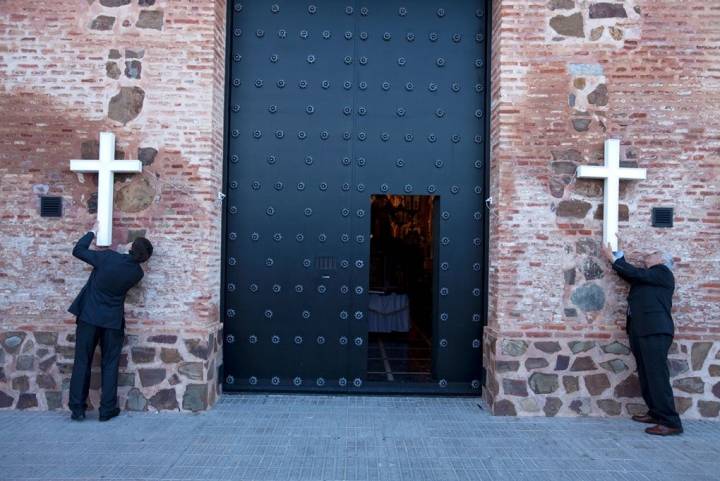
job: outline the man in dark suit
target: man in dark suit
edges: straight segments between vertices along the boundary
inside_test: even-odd
[[[671,269],[673,265],[672,256],[659,252],[654,252],[643,257],[643,268],[636,267],[626,261],[623,251],[613,252],[609,244],[604,249],[604,253],[619,276],[630,284],[628,302],[626,330],[629,337],[631,349],[636,361],[642,396],[648,408],[647,415],[633,415],[632,420],[656,425],[646,429],[647,434],[662,435],[671,435],[683,433],[681,421],[675,408],[672,388],[670,384],[667,356],[673,340],[674,325],[671,313],[675,282]]]
[[[79,421],[85,419],[86,402],[89,390],[93,355],[97,344],[101,345],[101,402],[99,410],[99,421],[106,421],[118,415],[120,411],[117,405],[117,384],[120,354],[122,349],[125,323],[124,312],[124,303],[127,292],[141,280],[144,274],[140,264],[150,258],[153,249],[151,244],[146,238],[139,238],[134,241],[128,254],[122,254],[111,249],[91,250],[90,245],[96,234],[96,227],[86,234],[78,241],[73,250],[73,256],[93,266],[89,279],[68,310],[77,316],[75,355],[70,387],[69,406],[72,412],[71,419]]]

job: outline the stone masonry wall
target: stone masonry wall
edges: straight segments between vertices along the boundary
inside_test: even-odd
[[[143,266],[146,274],[140,285],[129,292],[126,305],[127,345],[123,353],[121,407],[131,409],[203,409],[215,401],[221,337],[219,309],[221,210],[217,194],[222,188],[222,131],[224,107],[225,0],[82,0],[63,2],[28,2],[9,0],[0,5],[0,197],[0,237],[3,253],[0,259],[0,408],[52,409],[66,406],[69,371],[72,363],[74,320],[66,310],[90,273],[90,268],[70,255],[75,241],[93,224],[97,206],[97,176],[70,173],[70,158],[97,158],[99,131],[111,131],[117,135],[116,157],[141,159],[143,173],[115,177],[114,248],[144,234],[155,244],[154,257]],[[42,194],[63,197],[63,218],[40,218],[39,207]],[[96,406],[96,391],[90,397]]]
[[[488,372],[484,395],[496,414],[541,415],[627,415],[641,410],[634,365],[624,330],[627,288],[601,256],[603,181],[575,179],[577,165],[602,164],[605,138],[620,138],[622,165],[648,168],[648,178],[643,181],[621,182],[620,231],[627,241],[624,247],[632,263],[642,252],[661,249],[674,253],[677,286],[673,309],[677,333],[670,364],[678,407],[685,417],[717,418],[720,407],[720,119],[720,83],[717,26],[720,14],[717,4],[698,0],[681,2],[628,0],[495,0],[493,6],[491,173],[490,292],[489,323],[485,333],[485,366]],[[651,228],[651,209],[656,206],[675,208],[673,228]]]

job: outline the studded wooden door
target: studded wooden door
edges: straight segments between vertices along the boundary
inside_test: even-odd
[[[228,390],[289,390],[362,391],[371,388],[366,381],[370,210],[371,194],[435,195],[439,199],[433,361],[435,382],[424,391],[478,392],[480,386],[482,322],[484,309],[484,225],[486,28],[485,1],[299,1],[256,1],[234,2],[230,7],[225,225],[224,256],[224,388]]]

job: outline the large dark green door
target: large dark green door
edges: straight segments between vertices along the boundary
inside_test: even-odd
[[[436,383],[423,389],[432,391],[477,392],[480,385],[484,279],[485,80],[485,2],[471,1],[293,1],[257,1],[236,2],[231,6],[228,87],[227,197],[225,206],[224,387],[228,390],[365,390],[372,387],[366,383],[370,200],[372,194],[434,195],[439,201],[433,359]]]

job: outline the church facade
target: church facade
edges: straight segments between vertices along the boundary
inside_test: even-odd
[[[646,169],[645,179],[620,181],[618,225],[631,262],[641,253],[664,249],[674,255],[676,336],[668,360],[677,408],[683,418],[720,418],[720,119],[720,55],[715,28],[720,11],[707,2],[594,1],[580,0],[417,2],[90,0],[48,5],[9,0],[0,10],[0,174],[2,258],[0,262],[0,409],[66,409],[74,349],[74,319],[66,310],[90,271],[70,254],[75,241],[94,223],[98,207],[96,175],[70,171],[70,159],[98,159],[100,132],[113,132],[117,138],[115,158],[141,160],[141,173],[115,174],[112,245],[119,246],[146,235],[156,247],[141,285],[130,292],[126,305],[127,327],[119,380],[121,409],[134,410],[209,410],[221,392],[420,393],[481,396],[494,414],[526,416],[627,416],[645,411],[624,326],[627,288],[602,257],[604,181],[577,177],[578,166],[603,165],[605,140],[619,138],[621,167]],[[372,295],[399,280],[384,273],[374,282],[377,199],[406,212],[424,212],[414,234],[432,236],[426,247],[429,280],[409,302],[427,305],[426,362],[428,377],[399,383],[403,370],[388,371],[380,384],[372,374],[373,350],[384,353],[390,339],[370,332]],[[91,403],[98,406],[99,364],[91,382]]]

